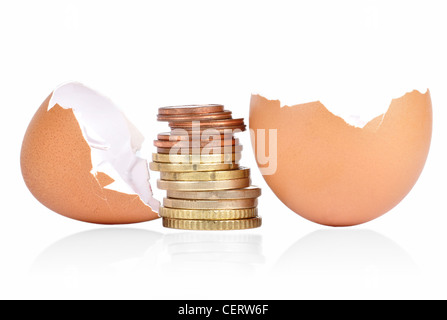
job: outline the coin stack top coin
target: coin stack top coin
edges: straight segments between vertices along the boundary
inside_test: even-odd
[[[158,134],[154,144],[158,152],[153,154],[150,169],[160,172],[160,179],[156,182],[159,188],[167,191],[167,196],[164,200],[159,213],[163,221],[163,226],[170,228],[196,230],[232,230],[254,228],[261,226],[261,219],[258,215],[257,204],[257,199],[261,194],[260,188],[251,185],[250,172],[249,168],[239,166],[242,148],[234,134],[247,130],[242,118],[234,119],[232,113],[219,104],[209,104],[205,105],[190,105],[166,107],[159,108],[158,121],[167,121],[171,131]]]

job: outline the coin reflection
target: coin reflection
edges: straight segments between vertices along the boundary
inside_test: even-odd
[[[262,249],[262,236],[255,234],[230,234],[199,232],[185,232],[185,233],[166,234],[163,239],[163,250],[167,255],[162,267],[165,273],[174,274],[203,274],[214,273],[238,275],[244,276],[255,273],[265,260]]]

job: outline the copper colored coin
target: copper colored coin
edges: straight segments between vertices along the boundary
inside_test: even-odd
[[[174,147],[179,148],[187,147],[185,148],[204,147],[217,147],[224,146],[239,145],[239,139],[227,139],[225,140],[213,140],[209,141],[197,140],[187,141],[189,140],[183,141],[176,141],[158,140],[154,140],[154,146],[159,147],[166,148],[170,148]]]
[[[179,134],[175,135],[168,132],[158,133],[157,138],[159,140],[176,141],[180,141],[189,140],[192,138],[187,134],[181,135]]]
[[[178,148],[178,150],[173,151],[169,148],[157,147],[157,152],[160,153],[165,154],[169,154],[173,152],[172,154],[200,154],[204,155],[209,154],[225,154],[238,153],[242,151],[243,147],[242,145],[236,145],[234,146],[223,146],[219,147],[219,146],[208,148],[210,147],[200,148],[188,148],[184,147],[182,148]]]
[[[189,105],[173,106],[161,107],[158,111],[160,115],[166,115],[187,114],[194,114],[209,113],[224,112],[224,106],[219,104],[202,104],[200,105]]]
[[[233,132],[227,134],[223,132],[215,131],[217,132],[197,132],[191,133],[185,130],[179,129],[175,129],[171,132],[166,132],[158,134],[156,138],[159,140],[178,141],[195,140],[205,140],[210,141],[215,140],[233,139]]]
[[[172,128],[190,128],[196,126],[211,128],[220,127],[225,127],[244,126],[244,120],[243,118],[240,118],[236,119],[228,119],[214,120],[192,121],[183,121],[169,122],[169,126]]]
[[[239,126],[217,127],[201,127],[203,126],[197,127],[188,127],[190,128],[185,127],[181,128],[179,127],[173,129],[176,130],[181,129],[185,131],[190,135],[195,133],[198,134],[198,133],[203,134],[225,134],[227,135],[245,131],[246,129],[246,125],[241,125],[243,126]]]
[[[189,114],[172,114],[174,115],[161,114],[157,115],[157,120],[160,121],[167,121],[171,122],[182,121],[195,121],[212,120],[231,119],[232,112],[227,110],[225,110],[221,112],[207,113]]]

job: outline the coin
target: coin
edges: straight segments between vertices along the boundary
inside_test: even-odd
[[[182,135],[179,134],[175,135],[174,135],[169,132],[158,133],[157,138],[158,140],[177,141],[191,140],[191,138],[187,133]],[[201,137],[197,138],[200,139],[200,138]]]
[[[177,229],[196,230],[237,230],[255,228],[260,227],[262,223],[262,220],[259,216],[254,218],[243,219],[229,220],[204,220],[180,219],[162,218],[164,227]]]
[[[185,164],[153,162],[149,162],[149,168],[154,171],[162,171],[177,172],[200,171],[206,171],[227,170],[235,169],[239,168],[239,165],[234,163],[191,163]]]
[[[217,134],[195,134],[189,135],[187,131],[182,134],[174,134],[169,132],[161,133],[156,136],[159,141],[170,141],[174,142],[187,141],[191,142],[200,141],[204,141],[211,142],[216,141],[218,142],[226,140],[232,140],[236,139],[233,134],[222,134],[218,131]]]
[[[183,209],[236,209],[255,208],[258,202],[257,198],[239,199],[217,200],[193,200],[179,199],[163,198],[163,206],[165,207]]]
[[[254,198],[258,198],[261,194],[261,189],[254,186],[249,187],[240,189],[227,190],[195,191],[187,191],[167,190],[167,197],[171,198],[184,199],[197,199],[195,200],[203,199],[207,200],[220,199],[233,199]]]
[[[183,209],[171,208],[160,206],[159,215],[162,217],[178,219],[193,219],[216,220],[241,219],[256,217],[258,213],[258,208],[236,209]]]
[[[176,130],[182,130],[191,135],[194,134],[226,134],[226,135],[230,134],[234,134],[245,131],[246,129],[246,125],[241,125],[239,126],[233,126],[211,127],[202,127],[198,126],[194,127],[177,127],[173,129]]]
[[[195,121],[208,120],[212,120],[231,119],[231,116],[232,112],[227,110],[226,110],[219,112],[207,113],[185,114],[161,114],[157,115],[157,120],[160,121],[167,121],[171,122],[178,121]]]
[[[172,106],[162,107],[158,109],[158,113],[161,115],[176,114],[184,114],[211,113],[220,112],[224,111],[224,106],[219,104],[205,104],[201,105],[192,105]]]
[[[250,169],[242,167],[233,170],[211,171],[206,171],[182,172],[161,172],[159,177],[163,180],[191,181],[201,181],[224,180],[228,180],[246,178],[250,177]]]
[[[239,145],[239,139],[233,139],[217,140],[205,141],[207,140],[192,140],[176,141],[158,140],[154,140],[154,146],[159,147],[167,148],[176,147],[213,147],[217,146],[217,147],[229,145]]]
[[[181,181],[157,180],[157,188],[164,190],[187,191],[194,191],[217,190],[236,189],[248,187],[251,183],[250,178],[244,178],[240,179],[228,180],[204,181]]]
[[[234,119],[232,118],[230,119],[205,120],[199,121],[179,121],[169,122],[169,126],[172,128],[189,128],[197,126],[209,128],[229,127],[238,126],[244,126],[244,119],[242,118],[238,118]]]
[[[215,140],[223,140],[235,138],[232,132],[228,133],[220,132],[218,131],[214,132],[210,130],[202,132],[194,132],[194,134],[190,134],[188,131],[181,129],[174,129],[170,132],[164,132],[157,135],[158,140],[180,141],[191,140],[206,140],[210,141]]]
[[[216,154],[225,154],[240,153],[243,149],[243,145],[237,145],[235,146],[221,146],[196,148],[192,148],[180,147],[175,150],[168,148],[157,147],[157,153],[168,154],[182,154],[180,155],[195,154],[207,155]]]
[[[195,155],[185,154],[187,155],[152,153],[152,159],[154,162],[177,163],[237,163],[241,158],[241,153],[212,154],[204,155],[199,154]]]

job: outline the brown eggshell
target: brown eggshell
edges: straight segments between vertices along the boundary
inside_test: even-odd
[[[379,217],[394,207],[409,193],[421,174],[429,151],[432,131],[432,108],[429,90],[424,94],[414,91],[392,101],[387,113],[372,120],[362,128],[349,125],[343,119],[332,114],[319,102],[281,107],[280,101],[267,99],[258,95],[251,96],[249,127],[252,131],[252,142],[258,164],[261,169],[266,166],[259,161],[256,133],[258,129],[277,129],[277,168],[275,173],[264,175],[266,182],[281,201],[293,211],[307,219],[320,224],[332,226],[348,226],[360,224]],[[274,146],[266,145],[265,150],[275,150]]]
[[[135,194],[127,194],[103,188],[114,181],[105,173],[99,172],[95,175],[89,172],[92,170],[91,151],[82,134],[79,124],[74,115],[72,109],[64,109],[57,104],[48,111],[48,105],[52,94],[43,103],[34,116],[28,127],[23,141],[21,153],[21,167],[24,180],[31,193],[43,204],[52,210],[67,217],[87,222],[106,224],[121,224],[141,222],[158,218],[158,215]]]

